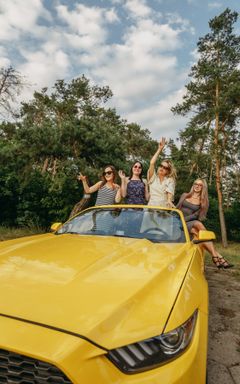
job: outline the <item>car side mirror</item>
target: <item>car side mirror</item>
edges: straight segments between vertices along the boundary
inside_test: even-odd
[[[51,229],[52,232],[54,232],[58,230],[62,225],[62,223],[61,222],[57,222],[52,224],[50,229]]]
[[[200,229],[198,236],[198,238],[193,240],[194,245],[195,244],[198,244],[203,242],[212,241],[216,239],[215,233],[213,231],[201,230]]]

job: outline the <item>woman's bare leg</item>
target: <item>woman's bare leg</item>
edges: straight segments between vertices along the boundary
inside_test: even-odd
[[[233,265],[228,263],[219,253],[215,248],[213,242],[211,241],[207,242],[203,242],[202,245],[204,249],[205,249],[211,254],[213,263],[218,267],[221,268],[221,267],[226,268],[232,267]],[[193,226],[191,230],[192,233],[195,234],[199,232],[201,230],[206,230],[206,229],[203,224],[199,221],[196,221]]]

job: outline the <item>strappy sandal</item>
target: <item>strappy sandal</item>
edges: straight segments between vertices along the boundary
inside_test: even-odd
[[[225,258],[221,256],[217,258],[219,259],[218,260],[219,264],[216,266],[220,269],[226,269],[234,267],[234,264],[232,264],[228,262],[224,259]]]
[[[215,264],[217,268],[222,268],[221,264],[219,260],[219,257],[217,256],[212,256],[212,260],[214,264]]]

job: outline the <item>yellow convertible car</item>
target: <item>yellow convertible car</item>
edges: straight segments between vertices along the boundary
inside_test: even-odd
[[[76,384],[206,384],[206,373],[208,310],[208,291],[204,271],[204,258],[200,243],[214,238],[213,232],[201,231],[198,240],[190,240],[182,214],[176,209],[166,209],[158,207],[117,205],[88,208],[64,224],[56,223],[51,227],[55,232],[0,242],[0,278],[1,288],[0,311],[0,383],[39,384],[51,383]]]

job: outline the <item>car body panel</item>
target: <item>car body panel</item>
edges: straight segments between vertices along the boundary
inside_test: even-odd
[[[67,234],[57,235],[53,233],[0,242],[0,280],[2,292],[0,303],[0,349],[11,351],[55,365],[75,384],[89,383],[140,384],[205,384],[206,373],[208,311],[208,290],[204,272],[204,254],[201,246],[190,241],[185,221],[182,222],[187,241],[181,243],[155,243],[148,240],[122,237]],[[140,373],[126,374],[119,370],[107,357],[108,350],[121,347],[166,333],[178,327],[191,317],[197,309],[197,321],[191,342],[185,351],[173,360]]]
[[[197,321],[194,337],[190,346],[184,354],[169,363],[148,371],[132,375],[127,375],[118,370],[106,357],[106,352],[99,348],[84,340],[59,332],[53,330],[11,319],[4,318],[0,316],[0,348],[2,348],[32,357],[55,365],[64,372],[73,384],[90,384],[94,383],[103,384],[109,383],[116,384],[159,384],[160,381],[166,384],[205,384],[206,370],[206,361],[207,335],[206,331],[207,327],[207,315],[200,312]]]
[[[135,341],[153,335],[161,333],[192,257],[188,244],[155,244],[145,240],[141,240],[122,238],[112,238],[71,235],[57,236],[53,234],[48,234],[22,240],[18,246],[19,240],[9,241],[0,251],[0,276],[2,288],[5,293],[0,303],[0,313],[8,314],[25,319],[69,330],[87,336],[99,344],[110,349],[120,344],[124,345],[130,337]],[[155,318],[149,319],[148,311],[144,314],[144,307],[155,307]],[[158,291],[161,283],[161,292]]]

